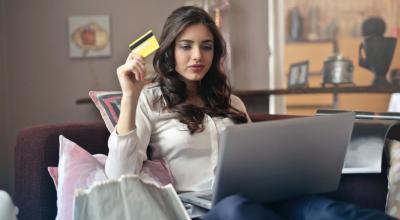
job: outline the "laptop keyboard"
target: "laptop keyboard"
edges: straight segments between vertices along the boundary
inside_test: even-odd
[[[198,195],[197,197],[205,200],[212,201],[212,194],[205,194],[201,195]]]

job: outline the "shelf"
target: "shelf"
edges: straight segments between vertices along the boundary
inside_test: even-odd
[[[284,42],[287,44],[313,44],[330,43],[334,43],[335,40],[333,39],[327,39],[311,40],[301,39],[299,40],[288,40]]]
[[[342,87],[336,86],[338,87],[317,87],[301,88],[283,89],[263,90],[241,91],[235,91],[234,94],[241,96],[248,96],[279,95],[302,94],[308,94],[329,93],[333,94],[342,93],[393,93],[400,92],[400,86],[394,86],[391,85],[387,86],[350,86]]]
[[[263,90],[240,91],[238,90],[231,92],[239,97],[243,100],[247,107],[249,112],[269,112],[269,101],[271,95],[285,95],[308,94],[333,94],[333,100],[331,108],[336,109],[338,101],[338,93],[393,93],[400,92],[400,86],[347,86],[345,87],[317,87],[305,88],[285,89]],[[83,104],[93,104],[90,98],[80,98],[76,100],[76,104],[80,105]],[[325,108],[329,106],[321,106],[295,105],[291,107],[300,108],[307,108],[312,107]]]

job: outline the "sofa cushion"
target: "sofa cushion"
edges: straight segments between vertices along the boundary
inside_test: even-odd
[[[120,110],[120,105],[122,96],[122,92],[118,91],[91,91],[90,90],[89,95],[100,113],[102,118],[104,121],[108,130],[112,132],[118,120],[118,118]]]
[[[75,189],[80,188],[86,189],[96,181],[106,180],[107,178],[104,170],[105,155],[95,157],[75,143],[60,135],[59,140],[60,147],[59,154],[58,172],[52,172],[57,176],[52,176],[54,181],[57,185],[57,206],[58,210],[56,219],[68,220],[73,218],[72,214],[74,193]],[[56,177],[58,177],[58,181],[55,181]]]

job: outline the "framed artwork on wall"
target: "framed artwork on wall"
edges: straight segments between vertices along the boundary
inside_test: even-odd
[[[93,15],[89,16],[70,16],[68,19],[68,32],[69,50],[69,54],[71,58],[78,58],[101,57],[106,57],[111,56],[110,26],[110,17],[107,15]]]
[[[308,73],[309,61],[304,61],[296,63],[290,65],[289,75],[288,80],[288,88],[301,88],[308,87]]]

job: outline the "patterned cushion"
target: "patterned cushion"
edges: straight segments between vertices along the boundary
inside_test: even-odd
[[[91,91],[90,90],[89,95],[96,106],[100,112],[101,116],[105,123],[108,130],[111,132],[113,131],[116,124],[117,123],[120,111],[120,106],[122,94],[122,92],[118,91]]]

